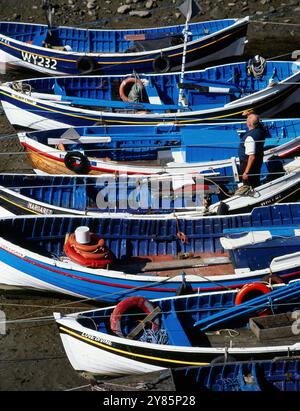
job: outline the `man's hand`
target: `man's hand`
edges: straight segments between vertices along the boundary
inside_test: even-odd
[[[244,181],[248,181],[248,175],[245,171],[242,176],[242,180]]]

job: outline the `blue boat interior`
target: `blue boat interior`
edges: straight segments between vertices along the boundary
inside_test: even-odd
[[[255,270],[264,268],[266,261],[269,265],[275,256],[277,256],[295,253],[300,250],[300,244],[299,225],[292,226],[288,225],[281,226],[276,226],[272,227],[266,226],[258,228],[251,227],[246,230],[241,229],[233,230],[228,229],[224,230],[224,237],[235,239],[243,237],[248,233],[254,231],[270,231],[271,238],[254,244],[250,242],[249,244],[228,251],[228,252],[233,263],[236,268],[241,268],[248,267],[252,270]]]
[[[193,346],[201,343],[205,344],[205,337],[193,328],[193,324],[201,318],[205,318],[221,310],[232,307],[234,303],[236,292],[225,293],[196,295],[189,297],[183,297],[179,299],[168,299],[156,301],[153,306],[159,306],[161,311],[158,315],[160,320],[160,329],[166,330],[167,334],[167,344],[172,345]],[[81,314],[77,317],[77,321],[84,326],[104,333],[113,334],[110,325],[111,308],[108,308],[99,310],[86,312]],[[121,328],[124,335],[128,335],[133,328],[142,320],[146,317],[140,310],[136,309],[121,316]],[[208,340],[206,340],[206,345],[208,344]]]
[[[135,41],[127,38],[128,35],[132,36],[141,34],[145,36],[145,40],[139,41],[150,49],[161,49],[161,41],[166,38],[171,37],[172,41],[169,46],[183,43],[183,25],[157,28],[121,30],[103,30],[81,29],[69,27],[57,27],[51,30],[51,37],[48,33],[48,27],[44,25],[8,22],[0,22],[0,33],[7,36],[22,42],[29,43],[38,46],[42,46],[45,40],[50,46],[57,47],[63,47],[68,46],[69,51],[89,53],[94,53],[98,52],[111,53],[125,52],[135,45]],[[197,40],[233,25],[237,21],[231,18],[226,20],[222,20],[194,23],[189,25],[190,36],[189,41]]]
[[[229,228],[269,226],[273,225],[288,224],[294,225],[300,223],[300,207],[298,203],[256,208],[251,213],[242,215],[205,217],[184,219],[180,218],[143,219],[135,218],[126,219],[109,217],[102,218],[84,217],[39,217],[4,219],[0,222],[0,231],[3,238],[45,256],[59,258],[64,254],[63,248],[67,234],[74,233],[76,228],[80,226],[88,226],[92,232],[104,239],[106,244],[117,260],[126,262],[127,258],[168,255],[177,258],[181,254],[193,256],[207,253],[217,255],[224,252],[220,242],[224,229]],[[184,233],[188,241],[182,241],[178,235],[178,231]]]
[[[196,294],[185,297],[156,300],[153,304],[153,308],[159,305],[160,311],[157,315],[160,321],[159,332],[166,333],[164,344],[179,346],[210,346],[211,342],[206,334],[195,327],[194,324],[200,321],[208,321],[214,316],[227,311],[236,307],[235,302],[237,291],[233,290],[228,292],[214,293]],[[115,334],[111,329],[110,320],[113,309],[109,308],[98,310],[85,312],[78,315],[76,319],[80,324],[84,326],[105,334]],[[120,327],[122,331],[123,335],[128,335],[137,325],[141,321],[147,316],[136,307],[135,309],[122,314]],[[292,310],[298,307],[298,298],[294,297],[290,299],[286,296],[285,304],[274,304],[273,308],[274,312],[279,313],[286,312],[287,308]],[[230,328],[244,328],[248,325],[249,316],[242,316],[236,319],[230,319]],[[279,287],[284,288],[288,294],[287,290],[289,286]],[[153,336],[153,341],[148,342],[158,343]]]
[[[180,84],[180,74],[140,75],[139,78],[145,83],[136,103],[120,101],[119,89],[124,76],[101,77],[93,76],[45,78],[25,80],[31,86],[32,92],[51,93],[61,96],[61,100],[71,103],[76,106],[84,108],[102,107],[107,110],[113,111],[124,110],[133,110],[137,111],[145,109],[149,111],[177,112],[179,107],[182,111],[199,110],[206,110],[221,107],[240,98],[261,90],[268,86],[271,79],[277,82],[285,79],[295,74],[292,62],[267,61],[264,74],[261,78],[255,78],[247,73],[247,62],[235,63],[208,68],[204,70],[186,73],[183,84]],[[179,89],[178,83],[183,90],[186,106],[178,106]],[[156,103],[152,105],[151,100],[152,95],[156,95]],[[161,104],[157,104],[158,99]]]
[[[11,189],[16,195],[15,199],[17,203],[37,201],[44,203],[54,210],[57,215],[59,211],[51,207],[63,207],[67,213],[73,210],[92,212],[108,211],[113,212],[129,212],[133,214],[166,214],[176,211],[184,211],[188,208],[203,207],[203,191],[196,192],[185,189],[183,196],[183,190],[174,191],[171,180],[163,180],[153,183],[146,181],[142,182],[140,177],[122,176],[118,178],[113,175],[93,177],[49,176],[0,175],[0,186]],[[212,201],[220,201],[225,195],[206,191]],[[27,200],[18,198],[18,194],[26,196]],[[12,194],[2,193],[8,200]]]
[[[215,330],[230,324],[234,321],[241,320],[253,316],[257,316],[262,312],[266,313],[266,309],[267,307],[272,314],[276,313],[278,308],[284,310],[285,314],[291,307],[294,303],[293,309],[299,307],[300,287],[299,279],[295,281],[291,281],[288,285],[274,287],[271,292],[264,294],[257,292],[249,293],[246,299],[241,303],[217,312],[208,317],[195,322],[194,326],[198,328],[200,331]],[[289,319],[285,315],[283,322],[286,326],[294,324],[293,318]],[[276,336],[272,339],[276,340]]]
[[[173,125],[139,126],[127,126],[126,128],[118,126],[74,128],[73,132],[82,137],[109,137],[111,142],[99,142],[84,144],[80,143],[66,144],[65,148],[69,151],[74,150],[81,150],[89,157],[109,159],[113,161],[127,162],[136,161],[142,164],[147,161],[159,165],[164,165],[169,162],[178,162],[195,163],[221,160],[238,155],[238,148],[240,137],[246,130],[246,126],[243,122],[234,124],[212,125],[183,126]],[[265,150],[287,143],[300,135],[300,121],[296,119],[264,121],[264,125],[267,131],[267,136],[265,142]],[[48,139],[54,138],[59,139],[64,133],[73,130],[63,129],[28,133],[29,137],[45,145],[49,145]],[[226,176],[231,170],[220,170]],[[262,173],[267,173],[268,169],[264,165]]]
[[[278,358],[273,360],[226,363],[200,367],[178,368],[172,370],[173,381],[177,390],[182,391],[186,390],[190,391],[191,386],[195,392],[216,391],[261,391],[265,392],[288,391],[300,391],[300,360],[296,358]]]
[[[105,193],[106,195],[109,187],[115,189],[110,191],[110,197],[111,201],[119,199],[119,193],[123,195],[126,200],[128,194],[137,187],[137,183],[132,179],[128,179],[124,180],[119,184],[118,180],[113,177],[102,178],[61,176],[44,176],[28,175],[24,176],[20,175],[0,175],[0,185],[10,189],[33,200],[43,202],[53,206],[66,208],[67,210],[94,211],[99,210],[97,203],[97,196],[101,191],[106,189]],[[107,202],[107,208],[110,208]],[[116,189],[117,185],[118,191]]]

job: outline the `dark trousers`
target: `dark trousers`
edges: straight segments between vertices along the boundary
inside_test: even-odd
[[[253,166],[248,175],[248,180],[247,182],[243,180],[244,185],[248,185],[252,187],[253,188],[258,187],[260,184],[260,174],[262,163],[261,164],[257,164]],[[241,176],[245,171],[247,166],[247,161],[241,161],[240,164],[240,172]]]

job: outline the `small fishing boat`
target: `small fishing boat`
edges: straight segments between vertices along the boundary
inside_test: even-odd
[[[1,216],[5,210],[5,215],[26,215],[31,214],[38,215],[63,214],[89,216],[102,216],[104,212],[113,213],[122,212],[126,218],[126,213],[137,214],[158,214],[162,213],[169,214],[176,212],[185,214],[200,213],[205,211],[204,203],[205,197],[209,196],[218,202],[219,194],[223,195],[218,188],[219,177],[206,173],[209,182],[204,179],[183,176],[178,179],[155,176],[155,180],[147,176],[103,175],[95,177],[87,176],[49,175],[21,174],[0,174],[0,198]]]
[[[271,292],[267,285],[258,282],[253,285],[265,287],[264,292],[260,292],[259,296],[243,302],[237,305],[236,301],[244,290],[236,290],[176,297],[150,301],[140,296],[126,298],[116,306],[66,315],[54,313],[64,348],[71,364],[75,370],[89,373],[95,376],[113,376],[144,373],[158,371],[168,368],[200,366],[208,365],[212,362],[233,358],[238,361],[253,360],[266,360],[281,356],[300,355],[300,338],[298,333],[268,341],[260,341],[247,325],[251,314],[237,319],[229,325],[230,329],[202,332],[196,325],[202,320],[208,321],[214,315],[238,308],[242,309],[251,305],[251,313],[257,313],[256,301],[263,298],[265,310],[271,305],[274,313],[295,309],[298,305],[300,290],[300,282],[296,280],[286,285],[276,285]],[[300,253],[296,257],[299,263]]]
[[[239,391],[259,391],[266,392],[295,391],[300,392],[300,358],[279,357],[271,360],[235,362],[230,362],[219,364],[212,364],[208,366],[181,368],[172,369],[172,379],[176,391],[190,391],[193,386],[193,393],[212,391],[224,392]]]
[[[181,73],[146,74],[98,76],[57,77],[29,79],[3,83],[0,87],[0,98],[7,117],[12,125],[40,130],[57,128],[116,124],[127,125],[152,125],[164,122],[174,122],[181,124],[237,120],[242,118],[245,111],[253,110],[264,117],[272,117],[299,101],[299,82],[300,76],[299,63],[291,61],[262,61],[258,72],[254,63],[243,62],[221,65],[186,73],[182,82]]]
[[[184,25],[164,27],[123,30],[98,30],[59,26],[50,28],[46,25],[27,23],[1,21],[0,26],[0,44],[1,60],[9,65],[38,71],[44,74],[66,74],[71,75],[92,73],[97,74],[111,74],[131,72],[166,72],[180,69],[182,60],[184,45]],[[186,67],[207,63],[228,57],[239,56],[243,54],[249,17],[239,19],[228,19],[202,22],[189,24],[186,58]]]
[[[174,213],[187,215],[226,215],[250,212],[253,208],[278,203],[285,203],[300,200],[300,167],[299,160],[293,160],[284,167],[288,170],[268,182],[269,174],[264,179],[266,183],[254,189],[250,189],[242,195],[232,193],[238,188],[230,176],[216,175],[212,173],[172,176],[107,175],[103,174],[97,177],[87,176],[16,174],[0,174],[0,215],[36,215],[65,214],[97,216],[104,212],[112,213],[121,212],[126,213],[143,215],[168,214]]]
[[[211,172],[215,172],[224,175],[238,173],[236,166],[237,160],[231,159],[237,156],[240,137],[246,130],[246,125],[242,123],[187,125],[183,126],[163,124],[152,126],[108,126],[29,132],[18,133],[19,142],[24,148],[28,158],[33,168],[49,174],[78,174],[125,173],[129,175],[173,174]],[[300,119],[284,119],[282,120],[263,120],[266,131],[264,163],[276,157],[281,159],[296,156],[300,148]]]
[[[288,281],[300,277],[300,270],[296,263],[281,254],[262,269],[252,271],[247,267],[235,271],[220,242],[225,228],[258,227],[285,224],[295,225],[299,223],[300,206],[296,203],[254,209],[251,214],[226,216],[201,217],[194,215],[126,216],[115,214],[94,217],[58,216],[47,216],[3,218],[0,222],[0,284],[18,287],[63,293],[79,297],[91,298],[107,302],[116,302],[128,296],[143,295],[147,298],[159,298],[175,295],[178,290],[187,286],[195,292],[199,289],[206,292],[241,287],[245,284],[271,277],[276,275],[282,281]],[[76,236],[82,232],[86,233],[83,239]]]

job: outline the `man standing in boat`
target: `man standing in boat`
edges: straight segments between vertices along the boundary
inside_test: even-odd
[[[260,174],[263,161],[265,137],[267,133],[263,125],[260,121],[259,116],[252,112],[248,114],[247,123],[248,131],[241,136],[239,148],[240,172],[241,173],[244,186],[250,186],[254,188],[260,185]]]

